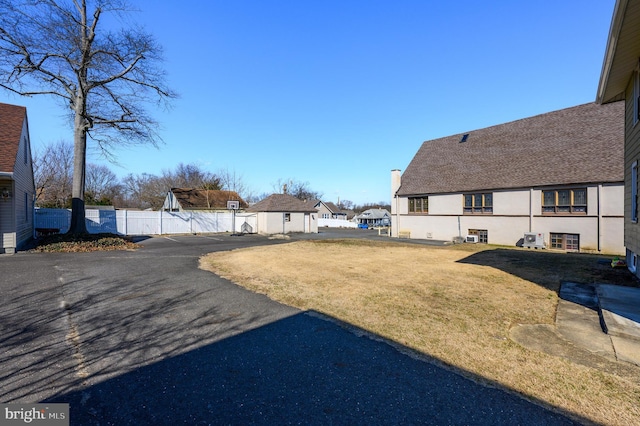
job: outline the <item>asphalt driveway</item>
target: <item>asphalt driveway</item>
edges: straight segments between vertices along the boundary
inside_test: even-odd
[[[357,329],[310,312],[302,312],[250,292],[197,267],[199,257],[207,252],[280,242],[257,236],[212,235],[146,239],[138,251],[67,254],[20,254],[0,257],[0,366],[0,403],[69,402],[72,425],[174,424],[522,424],[575,424],[567,416],[485,383],[479,378],[459,374],[434,360],[418,357],[403,348],[394,347]],[[319,237],[336,236],[329,231]]]

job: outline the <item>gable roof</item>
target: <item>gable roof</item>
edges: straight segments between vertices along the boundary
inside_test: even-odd
[[[321,204],[324,205],[327,210],[333,214],[347,214],[343,212],[332,202],[326,202],[319,200],[311,200],[311,202],[318,210],[321,206]]]
[[[333,213],[336,214],[341,213],[341,210],[332,202],[325,202],[326,207]]]
[[[624,102],[616,102],[606,105],[586,104],[478,130],[424,142],[402,175],[401,184],[397,194],[402,195],[465,192],[465,191],[521,188],[553,185],[616,182],[624,181]]]
[[[273,194],[268,197],[255,204],[246,210],[249,212],[293,212],[318,213],[313,203],[309,202],[305,202],[288,194]]]
[[[210,190],[187,188],[170,188],[172,192],[183,209],[189,210],[204,209],[227,209],[227,201],[236,200],[240,202],[240,208],[245,208],[249,205],[234,191],[216,190]]]
[[[24,107],[0,103],[0,172],[14,173],[14,165],[16,160],[23,128],[23,124],[26,117],[26,108]]]
[[[639,34],[640,24],[640,2],[636,0],[617,0],[615,5],[606,48],[597,94],[597,103],[606,103],[624,99],[627,85],[632,71],[637,67],[640,54],[640,38]]]
[[[364,218],[369,219],[382,219],[386,217],[390,217],[390,216],[389,212],[385,209],[379,208],[372,208],[374,209],[369,209],[364,211],[360,214],[356,216],[356,219],[360,219]]]

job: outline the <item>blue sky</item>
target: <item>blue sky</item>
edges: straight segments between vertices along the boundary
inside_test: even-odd
[[[211,172],[226,168],[237,173],[254,194],[271,193],[277,180],[293,178],[324,194],[324,201],[350,200],[358,204],[390,200],[390,170],[405,169],[422,142],[594,101],[615,0],[540,0],[528,3],[509,0],[440,2],[425,0],[247,0],[163,2],[145,0],[134,3],[143,11],[131,17],[146,27],[164,47],[169,85],[181,95],[170,112],[158,111],[154,115],[162,124],[163,145],[118,149],[115,153],[119,164],[109,164],[94,151],[88,161],[107,164],[120,178],[132,172],[157,174],[180,163],[194,163]],[[48,98],[20,98],[0,91],[0,101],[27,106],[33,150],[59,140],[72,141],[72,130],[67,124],[58,105]]]

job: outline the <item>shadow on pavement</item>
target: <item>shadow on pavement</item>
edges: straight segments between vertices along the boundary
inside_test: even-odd
[[[476,425],[519,424],[574,424],[572,420],[503,390],[480,384],[439,365],[410,356],[381,341],[372,339],[357,330],[349,330],[314,313],[299,313],[245,332],[119,375],[98,383],[48,398],[44,401],[70,403],[71,424],[195,424],[472,424]]]

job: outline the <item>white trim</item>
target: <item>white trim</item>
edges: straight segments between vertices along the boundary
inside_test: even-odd
[[[635,275],[637,268],[637,255],[633,252],[628,250],[628,254],[630,258],[631,259],[627,259],[627,266],[630,272],[634,273]]]
[[[630,218],[632,223],[638,223],[638,162],[637,160],[632,163],[631,169],[631,205]]]
[[[632,120],[633,126],[636,126],[639,121],[640,109],[640,64],[636,66],[636,67],[633,73],[633,96],[632,100],[633,104],[633,118]]]

